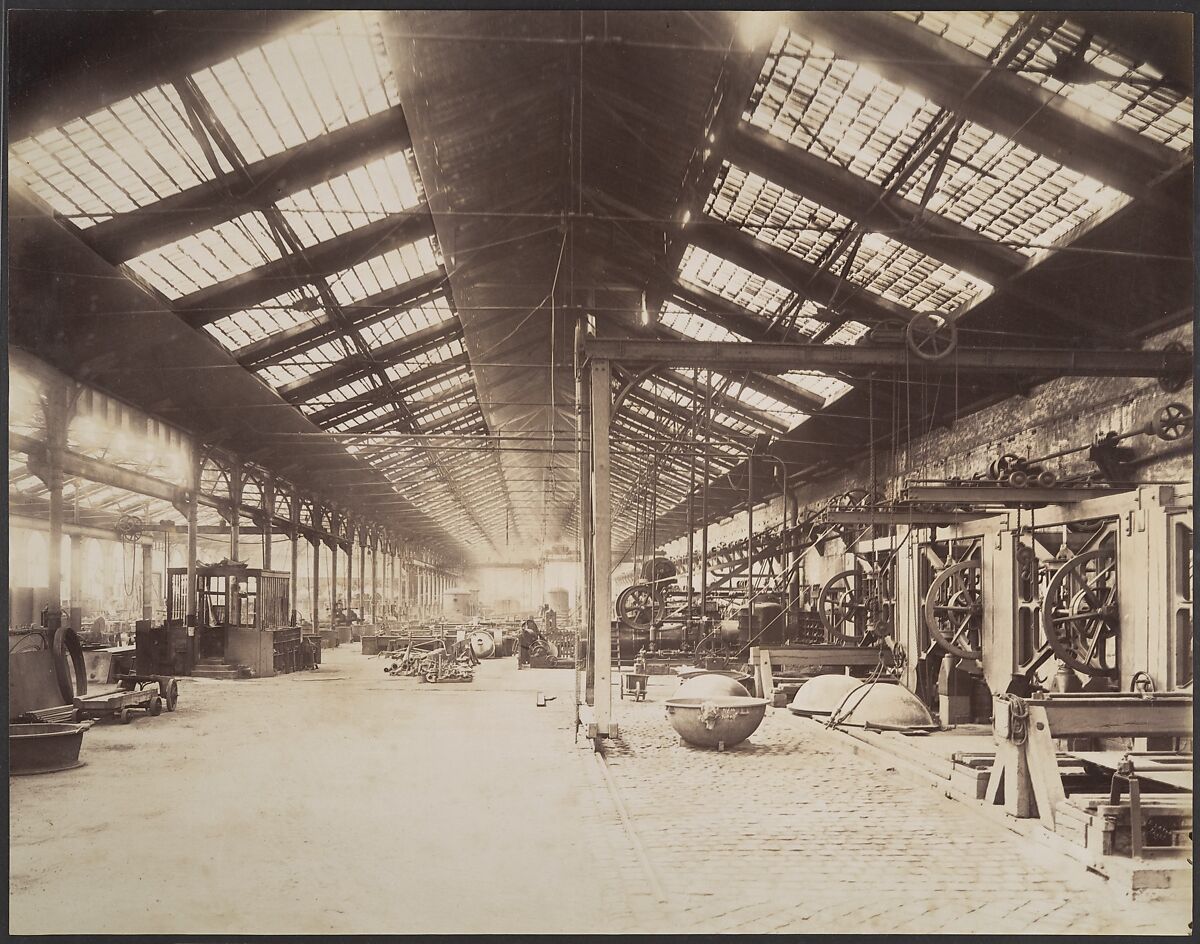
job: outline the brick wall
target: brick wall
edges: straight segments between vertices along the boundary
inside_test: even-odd
[[[908,479],[969,478],[1004,452],[1033,458],[1069,447],[1087,445],[1099,434],[1114,430],[1121,434],[1147,424],[1159,408],[1171,401],[1192,405],[1193,384],[1173,393],[1163,390],[1155,379],[1090,378],[1059,378],[1031,389],[1027,396],[1016,396],[959,419],[947,428],[935,428],[894,452],[881,450],[874,455],[875,487],[887,498],[895,498]],[[1186,438],[1171,455],[1170,445],[1152,436],[1139,436],[1123,443],[1152,460],[1136,468],[1135,481],[1192,481],[1192,442]],[[845,472],[800,485],[792,490],[800,508],[815,507],[851,489],[871,488],[870,457],[865,457]],[[709,546],[744,539],[748,531],[744,510],[709,527]],[[781,496],[754,508],[755,531],[780,523],[784,513]],[[1094,469],[1084,452],[1045,464],[1061,477]],[[1172,340],[1192,344],[1192,328],[1189,324],[1147,341],[1147,347],[1157,348]],[[665,547],[669,557],[686,553],[686,538],[680,538]]]

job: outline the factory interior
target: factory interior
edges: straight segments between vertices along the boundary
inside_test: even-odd
[[[1194,188],[1192,14],[1166,11],[311,10],[62,10],[6,10],[8,489],[9,932],[13,935],[555,933],[789,933],[1190,934],[1192,917]]]

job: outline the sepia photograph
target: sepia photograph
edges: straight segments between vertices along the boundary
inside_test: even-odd
[[[377,9],[93,5],[14,0],[4,3],[4,303],[8,425],[8,935],[36,940],[468,935],[1191,935],[1193,915],[1194,16],[1164,3],[1134,10],[644,9],[602,7]]]

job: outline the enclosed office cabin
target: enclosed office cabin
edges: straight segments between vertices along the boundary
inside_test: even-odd
[[[293,671],[300,663],[301,630],[290,618],[290,577],[288,573],[262,570],[232,563],[197,565],[195,649],[198,662],[247,666],[258,677],[274,675],[278,671]],[[187,568],[170,568],[167,604],[169,623],[183,626],[188,616]]]

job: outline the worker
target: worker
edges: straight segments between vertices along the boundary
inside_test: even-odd
[[[536,621],[531,618],[523,622],[519,637],[519,653],[518,666],[529,665],[531,647],[536,643],[539,633]]]

